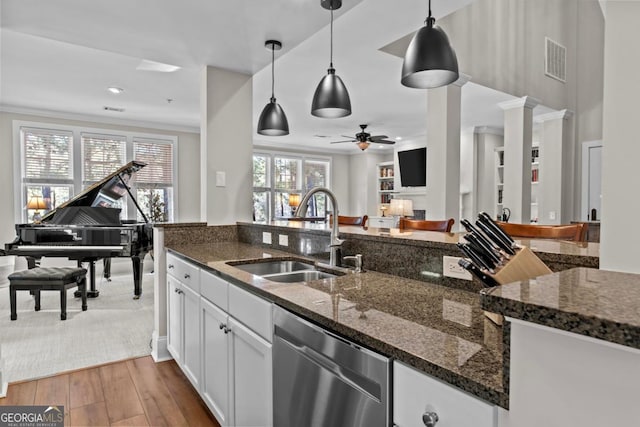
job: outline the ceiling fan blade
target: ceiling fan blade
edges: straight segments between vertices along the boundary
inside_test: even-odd
[[[355,140],[347,140],[343,141],[336,141],[330,142],[330,144],[341,143],[351,142],[355,142]]]
[[[370,142],[375,143],[386,144],[391,145],[395,144],[395,141],[385,140],[373,140]]]
[[[343,137],[348,138],[352,138],[350,139],[354,140],[353,137],[354,136],[340,135]]]
[[[372,140],[380,140],[388,138],[388,136],[386,135],[377,135],[373,136],[370,136],[369,139]]]

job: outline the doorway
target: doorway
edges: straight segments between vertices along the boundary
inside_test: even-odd
[[[601,187],[602,144],[602,141],[590,141],[582,143],[582,200],[581,219],[584,221],[598,221],[602,218],[601,203],[602,192]]]

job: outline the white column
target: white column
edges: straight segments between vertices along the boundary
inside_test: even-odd
[[[469,81],[469,76],[461,75],[457,81],[447,86],[428,90],[427,101],[427,169],[426,192],[426,219],[440,220],[454,218],[455,222],[454,228],[458,228],[460,211],[460,134],[461,92],[462,86]]]
[[[252,76],[213,67],[205,67],[202,72],[201,97],[201,220],[211,224],[234,224],[238,221],[252,221],[252,134],[254,127],[252,113]]]
[[[496,209],[497,200],[496,161],[496,156],[495,149],[504,145],[504,130],[500,128],[486,126],[474,127],[474,164],[476,169],[473,192],[474,196],[474,218],[478,212],[486,212],[493,217],[497,214]]]
[[[539,217],[539,224],[568,224],[573,218],[573,174],[574,170],[573,141],[573,112],[566,110],[537,116],[534,122],[542,124],[542,137],[540,142],[539,179],[538,189]]]
[[[604,50],[603,142],[602,163],[602,206],[600,260],[600,269],[640,273],[636,243],[640,238],[640,229],[637,225],[637,219],[640,212],[640,199],[637,188],[640,181],[640,143],[638,139],[638,122],[637,101],[640,97],[637,71],[640,67],[640,55],[637,54],[640,37],[640,27],[637,22],[640,15],[640,2],[622,1],[607,1]]]
[[[540,101],[528,96],[498,104],[504,111],[504,183],[503,206],[510,209],[511,213],[510,222],[528,224],[531,219],[531,158],[532,136],[532,110]]]

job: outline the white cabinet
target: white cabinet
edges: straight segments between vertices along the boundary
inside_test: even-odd
[[[424,413],[436,414],[438,419],[436,427],[495,427],[498,421],[497,412],[497,407],[475,397],[399,362],[394,362],[393,367],[393,402],[394,424],[398,427],[424,427],[423,418]]]
[[[200,308],[202,374],[201,396],[219,422],[223,426],[272,426],[272,351],[271,347],[272,323],[272,311],[270,303],[221,279],[213,274],[202,272]]]
[[[272,345],[255,333],[238,322],[230,316],[228,324],[231,331],[229,335],[232,342],[231,347],[232,351],[231,368],[233,379],[234,425],[239,426],[271,426],[273,418],[272,409],[273,405],[272,392]]]
[[[199,269],[173,256],[167,256],[167,288],[168,292],[167,299],[168,308],[167,312],[168,332],[168,350],[196,389],[199,389],[200,377],[200,323],[198,314],[200,301],[199,288]]]
[[[233,425],[230,416],[229,403],[230,387],[229,379],[230,349],[228,335],[224,328],[228,321],[228,314],[202,297],[201,302],[202,366],[202,373],[201,396],[218,421],[223,426]]]

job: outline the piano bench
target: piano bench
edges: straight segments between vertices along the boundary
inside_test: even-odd
[[[69,288],[77,286],[82,298],[82,310],[87,311],[87,295],[86,276],[87,270],[83,268],[68,267],[40,267],[16,272],[9,275],[10,289],[11,320],[17,320],[16,301],[16,291],[23,290],[31,291],[34,295],[35,299],[35,311],[40,311],[40,291],[47,290],[60,291],[61,320],[66,320],[67,290]]]

